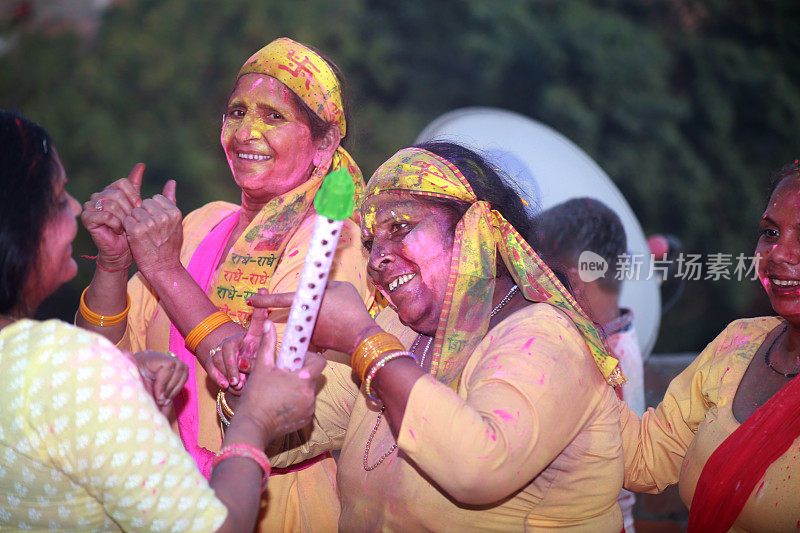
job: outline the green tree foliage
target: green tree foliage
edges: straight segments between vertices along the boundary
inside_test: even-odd
[[[220,115],[239,67],[251,53],[281,34],[317,47],[338,63],[348,78],[355,129],[347,143],[367,176],[393,151],[412,142],[417,132],[438,115],[458,107],[479,105],[504,107],[542,121],[565,134],[595,158],[622,190],[648,232],[673,232],[692,253],[751,254],[770,172],[796,158],[800,124],[800,37],[796,31],[800,8],[791,0],[683,0],[523,1],[446,0],[428,1],[326,0],[251,2],[240,0],[128,0],[107,11],[98,36],[88,43],[69,35],[51,35],[5,27],[0,30],[16,36],[16,45],[0,58],[0,106],[18,108],[51,130],[71,178],[70,188],[82,199],[122,175],[137,161],[148,162],[145,186],[150,195],[169,177],[177,178],[179,203],[185,213],[211,199],[238,199],[218,143]],[[676,308],[664,317],[658,350],[695,350],[703,347],[730,319],[769,311],[754,282],[693,281]],[[63,303],[72,309],[79,287],[88,281],[88,262]],[[84,234],[77,248],[87,254],[92,248]]]

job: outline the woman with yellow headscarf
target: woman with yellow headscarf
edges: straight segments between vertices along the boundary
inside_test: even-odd
[[[171,351],[190,365],[190,375],[185,388],[175,400],[176,422],[183,443],[206,476],[223,437],[217,413],[225,422],[231,414],[222,391],[239,392],[246,377],[248,359],[238,363],[233,354],[220,350],[225,338],[240,338],[253,312],[247,301],[262,287],[272,292],[295,291],[314,224],[315,212],[312,202],[325,174],[344,167],[354,179],[357,206],[364,188],[360,170],[342,144],[348,129],[341,80],[334,65],[309,47],[282,37],[255,53],[241,68],[223,118],[221,143],[236,183],[241,189],[241,205],[215,201],[183,217],[175,204],[175,182],[168,182],[163,193],[142,201],[140,192],[143,165],[136,165],[129,176],[112,184],[85,203],[81,219],[99,249],[94,278],[82,297],[76,324],[104,335],[123,349]],[[335,483],[335,464],[329,454],[319,454],[272,477],[262,505],[263,528],[327,531],[335,527],[339,509]],[[330,278],[353,283],[364,302],[370,300],[356,217],[345,221]],[[279,311],[270,315],[281,339],[287,313]],[[127,269],[134,260],[139,272],[127,283]]]
[[[556,276],[521,237],[529,222],[519,197],[479,155],[451,143],[430,143],[399,151],[377,170],[370,180],[362,207],[362,243],[369,252],[368,274],[390,303],[373,321],[355,290],[344,283],[328,287],[312,342],[352,354],[351,368],[361,381],[360,390],[350,380],[350,369],[328,365],[324,389],[318,394],[312,438],[289,436],[272,458],[274,464],[289,464],[331,448],[342,448],[338,466],[338,484],[342,502],[341,531],[412,530],[526,530],[621,531],[622,517],[617,501],[624,471],[615,386],[625,380],[592,324]],[[265,307],[288,306],[292,295],[274,294],[254,296],[253,304]]]

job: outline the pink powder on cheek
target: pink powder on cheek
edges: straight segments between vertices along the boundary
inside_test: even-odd
[[[442,255],[443,251],[441,242],[436,239],[431,235],[424,231],[415,229],[407,235],[403,242],[404,252],[416,260],[424,260],[433,258]]]

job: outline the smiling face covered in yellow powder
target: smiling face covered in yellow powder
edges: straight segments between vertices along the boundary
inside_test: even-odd
[[[319,161],[319,141],[314,141],[307,119],[295,102],[295,97],[285,85],[274,78],[261,74],[251,73],[240,76],[230,97],[224,119],[221,135],[221,143],[236,182],[248,196],[267,200],[288,192],[306,181]]]

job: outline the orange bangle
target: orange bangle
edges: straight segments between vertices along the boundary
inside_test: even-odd
[[[405,348],[395,336],[385,332],[382,332],[371,336],[363,340],[354,351],[351,358],[351,367],[358,377],[363,381],[365,377],[367,370],[374,361],[389,352],[398,351],[405,351]]]
[[[207,317],[195,326],[185,337],[185,344],[188,350],[194,353],[200,342],[214,330],[224,324],[232,321],[228,315],[220,310]]]
[[[89,287],[86,287],[82,293],[80,299],[79,312],[88,322],[96,326],[104,327],[113,326],[121,323],[126,319],[131,306],[130,296],[126,294],[127,301],[126,308],[119,314],[111,316],[105,316],[97,314],[89,309],[85,301],[85,296]]]

